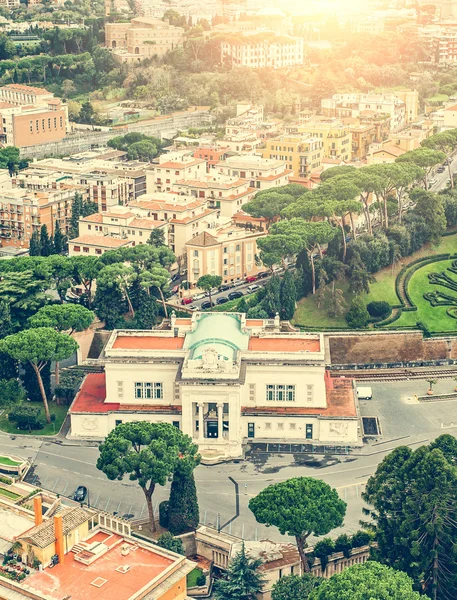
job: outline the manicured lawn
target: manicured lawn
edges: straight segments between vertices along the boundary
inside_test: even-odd
[[[457,281],[457,275],[445,270],[452,265],[453,260],[447,260],[425,265],[414,273],[409,281],[408,290],[412,301],[418,308],[417,312],[412,312],[402,313],[401,317],[395,322],[396,326],[414,325],[418,322],[423,322],[430,332],[443,332],[457,330],[457,320],[447,315],[448,306],[437,306],[433,307],[428,300],[423,299],[423,294],[427,292],[431,292],[440,290],[451,296],[455,296],[457,301],[457,293],[447,288],[430,284],[427,274],[434,273],[438,273],[446,271],[447,275]]]
[[[197,578],[202,575],[202,571],[198,568],[194,568],[187,576],[187,587],[193,587],[197,586]]]
[[[12,500],[16,500],[21,497],[20,496],[20,495],[0,487],[0,495],[10,499]]]
[[[293,324],[311,327],[322,327],[326,328],[337,327],[347,327],[347,323],[344,315],[334,318],[329,316],[322,305],[318,308],[316,296],[310,295],[304,298],[299,301],[292,321]],[[340,286],[336,286],[342,289],[347,303],[347,309],[349,308],[350,300],[347,283],[343,282]]]
[[[7,457],[1,456],[0,457],[0,464],[2,464],[8,466],[18,466],[23,463],[16,461],[15,461]]]
[[[58,433],[65,419],[68,410],[68,406],[59,406],[51,402],[49,405],[50,413],[55,415],[55,423],[46,424],[44,428],[40,430],[32,430],[32,432],[18,430],[15,423],[10,423],[5,412],[0,415],[0,430],[9,433],[13,434],[36,435],[42,435],[46,436],[53,435]],[[44,417],[44,409],[42,409],[42,414]]]

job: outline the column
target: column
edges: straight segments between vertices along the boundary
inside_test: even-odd
[[[199,414],[198,412],[199,418],[199,440],[203,440],[204,438],[204,413],[203,415],[204,409],[204,403],[200,402],[198,404],[199,410]]]
[[[224,405],[223,403],[219,403],[217,404],[218,414],[218,435],[219,439],[223,439],[223,411]]]

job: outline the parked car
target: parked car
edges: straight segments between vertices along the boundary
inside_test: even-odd
[[[179,285],[177,285],[173,287],[172,290],[172,294],[177,294],[179,290]]]
[[[251,283],[257,280],[258,277],[253,275],[254,276],[249,276],[245,278],[245,282],[247,283]]]
[[[206,294],[202,292],[198,294],[193,297],[194,301],[202,299],[206,297]]]
[[[232,288],[233,286],[229,284],[224,284],[220,286],[219,289],[220,292],[226,291]]]
[[[171,279],[173,282],[179,280],[180,276],[179,272],[172,275]]]
[[[433,178],[432,178],[430,179],[429,180],[429,185],[433,185],[437,183],[437,180]]]
[[[204,296],[207,297],[211,296],[218,293],[219,289],[215,287],[216,288],[213,288],[209,291],[205,292]]]
[[[257,276],[259,280],[260,279],[261,279],[269,277],[272,274],[268,271],[261,271],[263,272],[259,272]]]
[[[206,310],[211,308],[211,302],[209,301],[203,301],[201,305],[201,309]]]
[[[248,289],[249,293],[253,293],[259,290],[262,286],[261,286],[257,284],[253,284],[253,285],[248,286]]]
[[[181,304],[184,305],[192,304],[193,300],[193,297],[186,297],[181,299]]]
[[[223,297],[219,297],[216,301],[217,304],[220,305],[225,303],[229,301],[228,297],[221,296]]]
[[[86,497],[88,492],[87,487],[83,486],[78,486],[74,494],[73,499],[74,500],[78,502],[82,502],[84,501]]]
[[[235,291],[228,294],[228,297],[230,300],[234,300],[243,297],[243,292],[239,291]]]
[[[446,167],[445,166],[441,166],[437,168],[437,173],[442,173],[444,172]]]
[[[247,282],[246,281],[242,279],[240,279],[238,280],[233,283],[233,287],[239,287],[237,286],[243,285]]]
[[[191,304],[193,305],[188,306],[189,309],[193,311],[195,311],[199,309],[197,305]]]

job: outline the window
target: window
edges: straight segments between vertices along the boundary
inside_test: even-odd
[[[248,438],[254,438],[255,436],[255,424],[253,423],[248,423]]]
[[[306,424],[306,439],[313,439],[313,425],[311,424]]]
[[[73,249],[74,252],[80,252],[80,246],[74,246]]]
[[[140,399],[159,399],[163,397],[162,393],[163,389],[162,383],[138,382],[133,385],[135,385],[135,398]]]
[[[174,421],[173,420],[172,425],[178,429],[180,429],[180,425],[179,421]]]
[[[63,118],[61,115],[60,120],[60,127],[64,126],[63,125]]]
[[[198,250],[194,250],[194,257],[198,257],[199,256],[199,252]]]
[[[116,427],[121,424],[122,424],[122,420],[115,420],[115,427]]]
[[[269,384],[266,387],[266,397],[267,401],[295,401],[295,385]]]
[[[83,252],[85,253],[89,253],[89,248],[87,247],[83,247]]]
[[[88,228],[89,231],[90,229],[91,231],[92,227],[89,223]]]
[[[96,255],[100,255],[102,254],[102,250],[98,248],[95,249],[95,253]]]

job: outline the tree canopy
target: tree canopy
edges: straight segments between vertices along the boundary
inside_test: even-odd
[[[243,542],[240,550],[231,561],[225,574],[224,578],[217,580],[215,587],[215,596],[216,600],[256,600],[266,581],[265,577],[258,571],[258,567],[262,564],[262,559],[253,559],[248,556]]]

